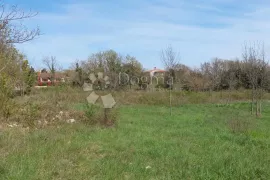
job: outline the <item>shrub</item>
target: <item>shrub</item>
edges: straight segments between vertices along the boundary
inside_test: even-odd
[[[30,102],[30,101],[25,104],[23,109],[21,109],[21,115],[20,113],[21,118],[20,119],[24,125],[28,127],[33,128],[36,126],[36,121],[37,123],[38,118],[40,118],[40,113],[39,115],[40,109],[40,108],[37,104],[31,103],[33,102]]]
[[[13,107],[12,94],[13,94],[12,83],[11,79],[7,76],[3,74],[0,74],[0,116],[1,114],[3,119],[7,120],[11,114],[11,112],[13,108],[12,105]]]
[[[99,119],[98,120],[97,116],[100,112],[100,110],[101,108],[96,105],[85,103],[84,106],[84,112],[87,119],[86,118],[87,122],[88,125],[88,123],[90,124],[94,124],[98,123]]]
[[[104,109],[104,113],[105,117],[103,125],[104,124],[105,126],[109,126],[116,125],[119,115],[118,113],[119,113],[117,108],[113,108],[111,109]]]
[[[227,124],[229,128],[229,129],[232,133],[241,134],[246,134],[253,128],[254,124],[254,120],[248,119],[245,118],[245,119],[237,117],[238,118],[230,119],[227,123]]]
[[[84,103],[84,113],[86,118],[85,121],[86,124],[94,125],[98,124],[107,126],[111,126],[115,124],[117,120],[118,114],[118,112],[116,108],[110,109],[105,109],[100,106],[86,103],[85,105]]]

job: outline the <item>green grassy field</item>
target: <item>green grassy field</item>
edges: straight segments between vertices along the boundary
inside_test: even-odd
[[[43,179],[68,179],[72,180],[79,179],[183,179],[270,179],[270,104],[264,104],[263,116],[259,119],[251,117],[248,111],[248,104],[240,103],[227,106],[213,105],[185,105],[173,108],[173,116],[169,115],[168,107],[152,106],[126,106],[120,107],[120,118],[115,128],[88,127],[81,124],[62,125],[58,127],[52,127],[27,133],[15,128],[2,132],[0,136],[0,179],[16,179],[20,180]]]

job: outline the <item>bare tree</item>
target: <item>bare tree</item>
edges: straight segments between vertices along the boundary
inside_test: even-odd
[[[204,62],[206,63],[202,63],[200,69],[201,72],[203,76],[203,86],[204,90],[207,90],[208,89],[211,94],[211,87],[212,87],[211,83],[210,79],[211,81],[211,75],[210,71],[211,65],[209,62]]]
[[[201,70],[204,76],[204,77],[208,82],[208,88],[211,98],[211,102],[213,102],[213,95],[212,91],[215,90],[219,90],[221,81],[221,77],[223,69],[222,65],[223,63],[221,59],[216,58],[211,62],[207,62],[202,64],[201,66]]]
[[[173,69],[178,65],[180,61],[179,58],[179,54],[173,50],[172,46],[170,44],[166,49],[161,51],[161,59],[164,65],[167,70]]]
[[[1,39],[0,40],[1,42],[6,44],[23,43],[32,40],[36,37],[40,35],[40,30],[38,27],[34,29],[29,30],[27,27],[22,24],[22,20],[23,20],[35,17],[38,14],[31,11],[27,13],[20,9],[15,5],[9,6],[2,1],[0,0],[0,35]]]
[[[167,83],[169,85],[170,93],[170,113],[172,116],[172,95],[171,91],[173,83],[174,80],[175,82],[175,76],[174,78],[175,73],[175,69],[178,64],[180,64],[179,55],[178,53],[174,51],[171,45],[169,45],[166,49],[161,51],[161,60],[163,63],[166,69],[168,70],[169,74],[169,79]]]
[[[189,81],[189,85],[192,90],[196,92],[199,92],[199,90],[203,89],[203,79],[202,74],[198,68],[194,68],[190,73],[189,75],[190,79]]]
[[[24,26],[22,21],[28,19],[35,17],[38,14],[30,11],[26,12],[18,8],[16,5],[10,6],[4,3],[4,1],[0,0],[0,73],[7,73],[9,78],[15,77],[13,75],[19,72],[15,72],[15,68],[21,64],[18,63],[19,53],[13,45],[17,43],[22,43],[33,40],[35,38],[40,35],[40,31],[38,27],[34,29],[29,29],[25,26]],[[12,76],[10,75],[12,72]]]
[[[237,62],[235,62],[231,60],[223,60],[222,63],[222,65],[220,73],[220,84],[219,84],[221,92],[225,87],[227,90],[227,87],[229,92],[228,95],[227,102],[228,104],[231,100],[231,96],[232,92],[236,86],[238,81],[237,80],[236,75],[237,77]]]
[[[223,63],[221,59],[215,58],[212,62],[211,69],[210,69],[211,74],[212,88],[213,89],[219,90],[220,86],[221,79],[221,75],[223,71],[223,66],[222,68]]]
[[[233,89],[234,89],[237,82],[236,78],[234,77],[236,76],[235,73],[236,72],[230,71],[228,73],[227,82],[228,80],[229,91],[229,95],[228,102],[232,101],[231,100],[231,96]]]
[[[51,80],[54,85],[55,78],[55,74],[57,67],[58,69],[58,64],[56,58],[57,57],[52,56],[50,57],[45,57],[43,60],[44,65],[48,68],[51,73]]]
[[[161,60],[163,64],[168,72],[170,81],[176,81],[175,76],[175,70],[176,70],[178,65],[180,64],[180,60],[179,53],[178,53],[175,51],[173,49],[171,45],[169,45],[166,49],[161,51]],[[170,88],[172,88],[171,86],[170,84]]]
[[[267,74],[267,70],[268,62],[266,62],[265,57],[264,45],[260,43],[254,43],[250,45],[245,44],[244,48],[243,55],[244,68],[247,74],[248,80],[251,86],[252,92],[251,113],[252,115],[254,112],[254,104],[256,104],[256,115],[257,117],[261,115],[261,110],[262,106],[261,103],[264,90],[265,82]]]

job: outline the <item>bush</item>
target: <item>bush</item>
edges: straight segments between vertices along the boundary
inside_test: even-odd
[[[96,116],[100,113],[101,109],[101,108],[96,105],[85,103],[84,105],[84,109],[85,117],[87,118],[86,121],[87,124],[96,124],[100,121],[99,120],[97,117],[99,116]]]
[[[21,118],[20,119],[25,126],[32,128],[36,127],[36,125],[38,118],[40,118],[41,115],[39,114],[40,110],[40,106],[36,105],[38,104],[33,104],[33,103],[29,101],[30,102],[28,102],[23,106],[25,107],[21,109],[21,115],[20,113]]]
[[[7,97],[0,97],[0,102],[1,100],[0,107],[0,115],[1,113],[0,120],[1,118],[4,119],[6,122],[8,119],[11,115],[14,109],[14,104],[15,104],[13,100]]]
[[[227,123],[228,126],[230,131],[233,133],[240,134],[245,134],[249,133],[249,131],[253,128],[254,124],[254,119],[253,121],[250,119],[234,118],[235,119],[230,119]]]
[[[0,73],[0,116],[1,114],[3,119],[4,117],[4,120],[7,120],[11,114],[13,107],[12,107],[14,102],[13,102],[11,98],[12,98],[13,91],[12,86],[12,80],[7,76],[3,74],[1,75]]]
[[[117,108],[113,108],[111,109],[107,109],[106,112],[105,111],[104,109],[105,114],[106,113],[105,121],[104,122],[105,124],[103,125],[109,126],[116,125],[119,115],[118,113],[119,113]]]
[[[110,109],[105,109],[100,106],[86,103],[85,105],[84,103],[84,113],[86,118],[85,121],[86,124],[94,125],[98,124],[107,126],[111,126],[115,124],[117,120],[118,114],[118,112],[116,108]]]

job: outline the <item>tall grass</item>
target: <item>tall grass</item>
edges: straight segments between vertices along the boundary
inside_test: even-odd
[[[248,90],[242,90],[240,91],[235,91],[231,92],[227,91],[213,92],[212,93],[208,92],[194,92],[182,91],[178,92],[174,91],[172,93],[172,105],[177,106],[187,104],[197,104],[220,103],[227,103],[239,101],[249,101],[252,93]],[[124,92],[115,92],[115,97],[117,98],[117,102],[127,105],[130,104],[135,104],[156,105],[163,105],[168,106],[170,102],[169,99],[169,92],[155,92],[135,91],[128,91]],[[270,99],[270,94],[266,93],[264,96],[264,99]]]
[[[0,113],[0,121],[5,122],[18,122],[23,124],[26,126],[30,126],[37,127],[38,124],[54,124],[65,120],[71,118],[84,122],[97,122],[104,118],[104,112],[102,109],[96,112],[97,116],[89,118],[89,110],[76,109],[76,105],[81,104],[87,104],[86,97],[91,93],[85,92],[80,88],[75,88],[68,86],[58,86],[56,87],[52,87],[41,89],[34,89],[29,96],[20,97],[16,97],[8,102],[10,103],[0,108],[6,113]],[[228,98],[231,102],[240,101],[249,101],[251,91],[245,90],[235,91],[231,92],[225,91],[208,93],[210,92],[192,92],[182,91],[178,92],[172,91],[172,105],[176,107],[187,104],[208,104],[213,103],[224,104],[229,103]],[[169,96],[169,92],[161,92],[134,91],[120,91],[110,92],[96,91],[97,94],[102,95],[108,93],[112,93],[117,103],[117,106],[128,105],[151,105],[168,106],[170,105]],[[61,112],[64,112],[69,115],[63,119],[55,117]],[[266,93],[264,99],[270,99],[269,93]],[[116,121],[112,114],[111,121]],[[96,104],[102,105],[100,101]]]
[[[205,104],[201,105],[192,104],[173,108],[173,116],[169,116],[169,109],[165,107],[144,105],[138,106],[120,106],[120,119],[117,127],[102,129],[98,126],[92,127],[79,124],[64,125],[60,128],[52,127],[28,133],[16,128],[4,131],[0,137],[0,179],[131,179],[214,179],[269,179],[270,175],[269,163],[270,159],[270,137],[269,130],[270,104],[266,104],[264,110],[265,116],[258,120],[251,118],[254,123],[252,126],[238,125],[251,117],[247,111],[248,103],[235,103],[228,105]],[[237,121],[236,126],[230,124],[235,117]]]

